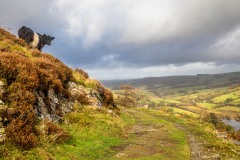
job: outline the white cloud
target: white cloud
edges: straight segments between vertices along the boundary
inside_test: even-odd
[[[91,47],[94,43],[98,42],[102,37],[104,33],[107,29],[107,17],[104,12],[104,10],[107,0],[96,0],[98,1],[92,0],[85,1],[83,0],[56,0],[55,4],[62,13],[67,18],[69,25],[69,29],[68,27],[67,31],[71,36],[76,37],[80,36],[83,40],[83,45],[87,48]]]

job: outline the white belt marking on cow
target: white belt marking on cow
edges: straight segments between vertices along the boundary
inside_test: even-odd
[[[33,48],[36,48],[38,46],[39,42],[39,35],[38,34],[34,32],[34,35],[33,40],[34,41],[30,42],[29,46]]]

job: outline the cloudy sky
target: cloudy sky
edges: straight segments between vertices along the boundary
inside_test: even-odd
[[[218,73],[236,71],[240,71],[240,0],[164,0],[20,0],[0,0],[0,26],[7,28],[16,35],[19,28],[24,25],[30,27],[36,32],[48,34],[55,37],[52,46],[46,46],[42,51],[51,53],[69,66],[74,68],[78,67],[87,71],[92,78],[99,79],[119,79],[158,76],[181,75],[203,73]]]

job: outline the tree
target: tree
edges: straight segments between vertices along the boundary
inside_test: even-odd
[[[121,92],[122,90],[122,94],[118,96],[117,102],[118,104],[123,106],[126,107],[132,107],[136,106],[137,96],[138,98],[136,91],[137,90],[133,87],[129,85],[123,84],[125,85],[121,85],[120,88]]]
[[[224,103],[225,104],[227,104],[233,100],[232,98],[227,98]]]

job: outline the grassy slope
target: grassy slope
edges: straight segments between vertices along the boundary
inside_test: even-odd
[[[61,145],[54,145],[51,149],[52,154],[59,160],[64,159],[103,159],[111,154],[110,147],[120,144],[121,140],[121,136],[123,132],[123,124],[120,118],[110,116],[108,114],[95,111],[89,111],[89,110],[82,113],[73,113],[66,118],[71,117],[72,124],[64,126],[71,134],[73,138],[65,144]]]
[[[4,98],[4,102],[11,107],[18,108],[21,101],[18,101],[24,99],[28,100],[32,98],[32,104],[36,100],[33,96],[29,96],[30,93],[34,94],[37,90],[44,88],[46,92],[51,86],[57,93],[61,94],[60,92],[65,93],[67,84],[69,81],[73,81],[87,88],[97,89],[102,87],[98,81],[89,79],[87,73],[81,70],[75,71],[69,68],[59,60],[50,55],[28,47],[25,42],[5,30],[0,28],[0,52],[1,56],[0,63],[0,79],[7,84],[5,87],[9,95],[5,96],[0,95],[0,99]],[[62,144],[55,144],[52,142],[59,135],[55,134],[48,137],[45,133],[43,122],[35,117],[29,119],[36,120],[32,125],[37,128],[38,132],[36,135],[38,141],[36,147],[29,150],[22,150],[17,147],[13,147],[11,142],[7,141],[3,144],[0,144],[0,158],[9,159],[101,159],[109,153],[111,146],[116,145],[120,143],[124,124],[119,117],[113,117],[106,113],[104,109],[101,111],[96,111],[92,109],[86,109],[92,107],[88,106],[78,112],[69,113],[65,118],[68,122],[67,125],[58,126],[68,132],[71,138],[66,142]],[[103,104],[108,103],[108,99],[111,98],[111,93],[104,88],[103,87],[104,97]],[[24,88],[28,94],[21,92],[16,96],[16,92],[12,86],[18,84],[17,91],[22,91]],[[29,110],[32,110],[30,102],[21,102],[23,106],[29,105]],[[20,125],[16,127],[20,129],[13,133],[17,135],[23,126]],[[28,128],[28,134],[32,134],[32,130]],[[23,115],[26,111],[22,106]],[[21,124],[28,124],[26,121]],[[16,104],[13,99],[16,99]],[[14,117],[18,120],[20,118]],[[26,141],[28,139],[22,138]]]
[[[68,131],[71,137],[71,139],[61,144],[54,144],[49,142],[45,139],[41,139],[44,143],[40,146],[31,150],[27,151],[23,151],[12,147],[12,150],[9,150],[9,146],[1,146],[1,151],[3,152],[5,147],[6,147],[4,155],[5,157],[4,159],[32,159],[47,160],[45,159],[64,160],[70,159],[79,160],[85,160],[104,159],[112,154],[111,146],[115,146],[120,144],[122,139],[124,123],[120,117],[114,117],[101,111],[85,108],[79,113],[72,113],[68,114],[65,118],[70,123],[66,125],[61,125],[61,127]]]

